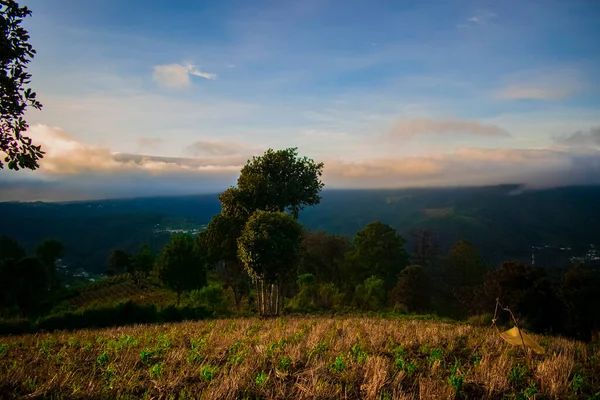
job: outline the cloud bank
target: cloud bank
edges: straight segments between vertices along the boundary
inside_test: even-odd
[[[115,153],[104,147],[87,145],[60,129],[36,124],[28,133],[47,151],[39,171],[9,172],[0,176],[0,201],[46,200],[51,201],[120,197],[193,194],[220,191],[235,183],[240,169],[252,155],[261,155],[264,149],[252,149],[237,143],[205,140],[192,143],[187,150],[189,157],[167,157],[137,154]],[[516,183],[534,187],[548,187],[579,184],[600,184],[600,150],[578,145],[598,142],[599,129],[595,128],[587,132],[577,132],[556,140],[568,145],[545,149],[461,148],[453,152],[414,157],[369,158],[353,161],[347,161],[329,157],[320,158],[325,164],[323,180],[328,188],[390,188],[440,186],[462,186]],[[475,132],[492,128],[466,124]]]
[[[452,119],[417,118],[398,121],[394,126],[390,132],[390,136],[397,138],[408,139],[422,135],[463,135],[487,137],[505,137],[510,136],[507,131],[494,125],[482,124],[475,121]]]

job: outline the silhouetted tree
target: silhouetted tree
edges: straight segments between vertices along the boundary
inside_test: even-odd
[[[243,265],[238,256],[237,249],[237,241],[241,234],[245,222],[242,218],[219,214],[213,217],[206,230],[202,232],[198,235],[198,243],[201,250],[206,256],[209,264],[214,266],[215,271],[226,286],[231,288],[233,293],[236,306],[239,310],[243,294],[249,293],[248,275],[244,270]]]
[[[302,256],[300,268],[300,272],[313,274],[320,282],[332,282],[338,285],[341,283],[341,276],[345,254],[350,248],[350,243],[347,237],[328,234],[323,231],[313,232],[305,231],[303,235],[302,244]]]
[[[590,340],[594,332],[600,330],[600,272],[582,265],[576,265],[567,270],[562,279],[560,293],[566,307],[566,315],[565,327],[568,333],[582,340]]]
[[[183,234],[171,236],[170,241],[163,248],[157,260],[156,266],[160,278],[163,282],[177,293],[177,305],[179,305],[182,292],[201,288],[207,284],[206,261],[199,249],[196,242],[191,236]]]
[[[18,242],[6,236],[0,236],[0,260],[11,259],[17,260],[17,261],[26,256],[25,250],[20,246]]]
[[[124,250],[118,249],[114,250],[109,254],[107,262],[107,272],[109,275],[123,273],[128,271],[131,260],[129,255]]]
[[[398,276],[398,281],[396,285],[393,289],[390,295],[391,304],[401,304],[407,307],[409,311],[422,313],[430,310],[430,291],[429,280],[424,270],[421,266],[413,265],[403,269]]]
[[[46,266],[50,275],[52,289],[58,288],[59,284],[59,280],[56,261],[64,256],[64,245],[56,239],[46,239],[37,246],[35,251],[36,255]]]
[[[257,211],[248,220],[238,241],[238,251],[240,259],[243,263],[246,270],[256,284],[259,301],[259,307],[263,316],[278,315],[281,304],[281,293],[280,289],[283,283],[295,276],[300,256],[300,243],[302,235],[302,226],[291,216],[282,212]]]
[[[478,286],[482,284],[487,270],[486,265],[475,246],[471,242],[464,240],[459,240],[450,250],[444,262],[442,274],[443,280],[443,284],[439,286],[441,296],[442,312],[450,315],[454,317],[463,317],[471,311],[473,302],[477,301],[475,293]]]
[[[137,252],[132,254],[129,258],[129,262],[127,264],[127,272],[130,274],[136,285],[139,284],[141,278],[148,276],[154,265],[155,257],[150,247],[146,243]]]
[[[29,34],[21,25],[24,19],[32,13],[27,7],[21,7],[15,0],[3,0],[0,5],[0,149],[5,155],[4,160],[7,164],[9,169],[17,170],[24,168],[33,170],[39,167],[38,160],[44,156],[40,146],[34,145],[29,137],[23,135],[29,126],[23,117],[29,105],[37,110],[42,108],[42,104],[36,100],[36,93],[25,87],[30,83],[31,75],[26,72],[26,67],[36,53],[29,41]],[[0,159],[0,169],[4,168],[4,163]]]
[[[353,242],[353,247],[350,251],[346,253],[345,262],[345,272],[349,280],[356,284],[361,283],[371,275],[375,275],[383,280],[386,291],[389,291],[395,284],[398,273],[408,264],[409,258],[407,253],[404,248],[405,240],[391,227],[379,221],[368,224],[363,230],[357,233]]]

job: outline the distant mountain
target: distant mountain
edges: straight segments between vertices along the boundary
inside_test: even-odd
[[[572,187],[530,191],[522,191],[517,185],[474,188],[413,189],[391,190],[325,190],[321,205],[303,210],[300,220],[309,229],[351,236],[371,221],[380,220],[394,227],[408,239],[410,248],[411,232],[422,229],[432,230],[438,238],[443,250],[447,250],[456,240],[463,238],[474,242],[489,262],[493,263],[509,258],[528,260],[531,256],[532,246],[571,247],[569,253],[563,252],[543,262],[563,263],[571,256],[585,251],[589,243],[600,243],[600,187]],[[216,194],[208,195],[113,200],[61,203],[0,203],[0,235],[11,236],[30,249],[46,237],[56,237],[65,243],[68,255],[64,262],[71,266],[97,272],[103,271],[106,258],[111,249],[120,248],[132,251],[145,241],[158,248],[168,239],[167,229],[195,229],[207,223],[221,210]]]

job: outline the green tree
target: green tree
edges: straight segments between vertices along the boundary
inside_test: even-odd
[[[302,244],[302,256],[300,268],[300,272],[313,274],[320,282],[332,282],[337,285],[341,284],[343,263],[346,252],[350,249],[350,243],[347,237],[328,234],[323,231],[313,232],[305,231],[303,235]]]
[[[130,255],[124,251],[120,249],[116,249],[111,252],[108,257],[107,264],[107,273],[110,275],[116,274],[123,273],[128,271],[131,260]]]
[[[261,315],[266,316],[279,314],[282,284],[295,275],[300,256],[300,243],[302,235],[302,226],[291,216],[282,212],[257,211],[248,220],[238,241],[238,248],[239,256],[244,265],[246,270],[256,284],[259,301],[259,307]]]
[[[218,214],[212,218],[206,230],[202,232],[198,235],[198,243],[201,250],[206,256],[208,263],[213,266],[215,271],[226,286],[232,289],[237,310],[240,309],[241,302],[243,295],[248,293],[249,289],[248,280],[248,276],[244,269],[242,262],[239,259],[237,251],[237,241],[241,234],[245,222],[242,218],[224,214]]]
[[[171,236],[170,241],[163,248],[157,260],[156,266],[160,279],[169,287],[177,293],[177,305],[179,305],[182,292],[201,288],[206,285],[207,281],[206,262],[197,245],[196,241],[189,235],[182,234]]]
[[[12,239],[7,236],[0,236],[0,260],[13,259],[18,261],[26,256],[26,252],[20,245],[18,242]]]
[[[402,270],[398,276],[398,282],[390,294],[390,299],[392,304],[401,304],[407,307],[408,311],[421,313],[426,312],[430,309],[430,293],[429,280],[426,273],[422,267],[417,265],[409,266]]]
[[[466,286],[471,287],[478,285],[482,283],[487,270],[487,266],[480,255],[477,249],[471,242],[464,240],[459,240],[451,249],[447,257],[445,264],[445,269],[444,273],[446,281],[453,287],[457,288]]]
[[[323,187],[320,177],[322,176],[323,163],[316,163],[307,157],[299,157],[296,148],[275,151],[269,148],[261,157],[253,157],[242,169],[237,182],[237,188],[230,188],[220,196],[224,214],[249,217],[253,212],[258,210],[283,212],[288,211],[297,219],[300,211],[306,207],[318,204],[320,200],[319,193]]]
[[[56,262],[59,259],[64,257],[64,245],[56,239],[44,239],[36,248],[35,254],[46,266],[50,275],[50,278],[52,282],[52,289],[58,288],[59,284],[59,280]]]
[[[377,311],[385,304],[386,294],[385,282],[380,278],[374,275],[364,280],[364,282],[356,286],[355,293],[355,302],[359,308],[373,311]]]
[[[31,75],[26,72],[26,67],[36,53],[29,41],[29,34],[21,25],[24,19],[32,13],[27,7],[21,7],[15,0],[1,0],[0,5],[0,54],[0,151],[5,154],[4,160],[7,164],[9,169],[17,170],[24,168],[33,170],[39,167],[38,162],[44,154],[40,146],[34,145],[29,137],[23,135],[29,126],[23,117],[28,106],[38,109],[42,109],[42,104],[36,100],[36,93],[26,87],[30,82]],[[0,169],[4,168],[4,163],[0,159]]]
[[[396,282],[397,276],[404,267],[408,265],[409,258],[407,253],[404,248],[405,240],[391,227],[379,221],[376,221],[367,225],[364,229],[358,232],[355,237],[353,243],[353,248],[346,254],[345,265],[347,276],[351,283],[357,284],[362,282],[370,276],[373,275],[383,280],[386,291],[391,290]]]
[[[136,285],[139,284],[141,277],[147,277],[152,269],[154,265],[155,259],[154,255],[150,247],[146,244],[144,244],[139,251],[131,255],[127,264],[127,272],[129,272]]]

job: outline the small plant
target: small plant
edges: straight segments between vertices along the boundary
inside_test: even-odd
[[[109,360],[109,355],[108,351],[105,350],[97,359],[96,361],[99,366],[102,366],[106,364]]]
[[[264,371],[262,372],[256,376],[255,381],[255,383],[258,385],[256,386],[261,386],[265,384],[268,378],[268,376]]]
[[[161,362],[154,364],[151,368],[149,372],[151,378],[153,379],[157,379],[162,375],[164,364],[164,362]]]
[[[473,365],[476,366],[479,364],[482,359],[482,355],[475,353],[474,355],[473,353],[472,359]]]
[[[1,358],[5,357],[8,353],[8,345],[6,344],[1,343],[0,346],[0,358]]]
[[[282,371],[287,372],[289,371],[292,364],[292,362],[291,358],[287,357],[282,357],[279,363],[279,364],[278,368]]]
[[[315,355],[323,354],[328,348],[330,346],[325,342],[318,342],[312,350],[310,350],[308,354],[308,358],[309,360]]]
[[[529,400],[534,399],[536,394],[537,394],[537,390],[535,386],[533,385],[525,389],[516,395],[517,400]]]
[[[140,359],[143,364],[149,364],[155,362],[158,357],[157,358],[157,353],[155,350],[149,349],[143,349],[140,353]]]
[[[201,368],[200,372],[200,376],[205,382],[209,382],[213,380],[216,375],[217,371],[217,368],[210,365],[205,365]]]
[[[338,373],[340,373],[346,370],[346,363],[343,356],[342,355],[338,355],[333,363],[330,368],[334,371]]]
[[[436,360],[437,361],[442,361],[443,359],[443,353],[442,349],[438,348],[436,348],[431,351],[431,352],[428,359],[429,363],[430,366],[434,364]]]
[[[352,346],[351,351],[352,357],[357,361],[362,363],[366,361],[367,357],[367,353],[362,351],[360,344],[356,344]]]
[[[457,397],[462,391],[464,381],[464,377],[460,373],[460,364],[458,360],[456,360],[454,365],[451,367],[449,381],[450,385],[453,389]]]
[[[520,364],[516,364],[511,370],[508,377],[509,382],[513,383],[518,385],[519,384],[523,381],[528,371],[526,366],[521,366]]]
[[[243,343],[238,341],[229,346],[228,351],[229,358],[228,359],[228,363],[232,365],[237,365],[241,364],[245,357],[249,353],[247,349],[242,350],[243,346]]]
[[[583,376],[579,373],[575,373],[570,384],[572,390],[576,393],[580,392],[584,388],[585,384],[585,380]]]

